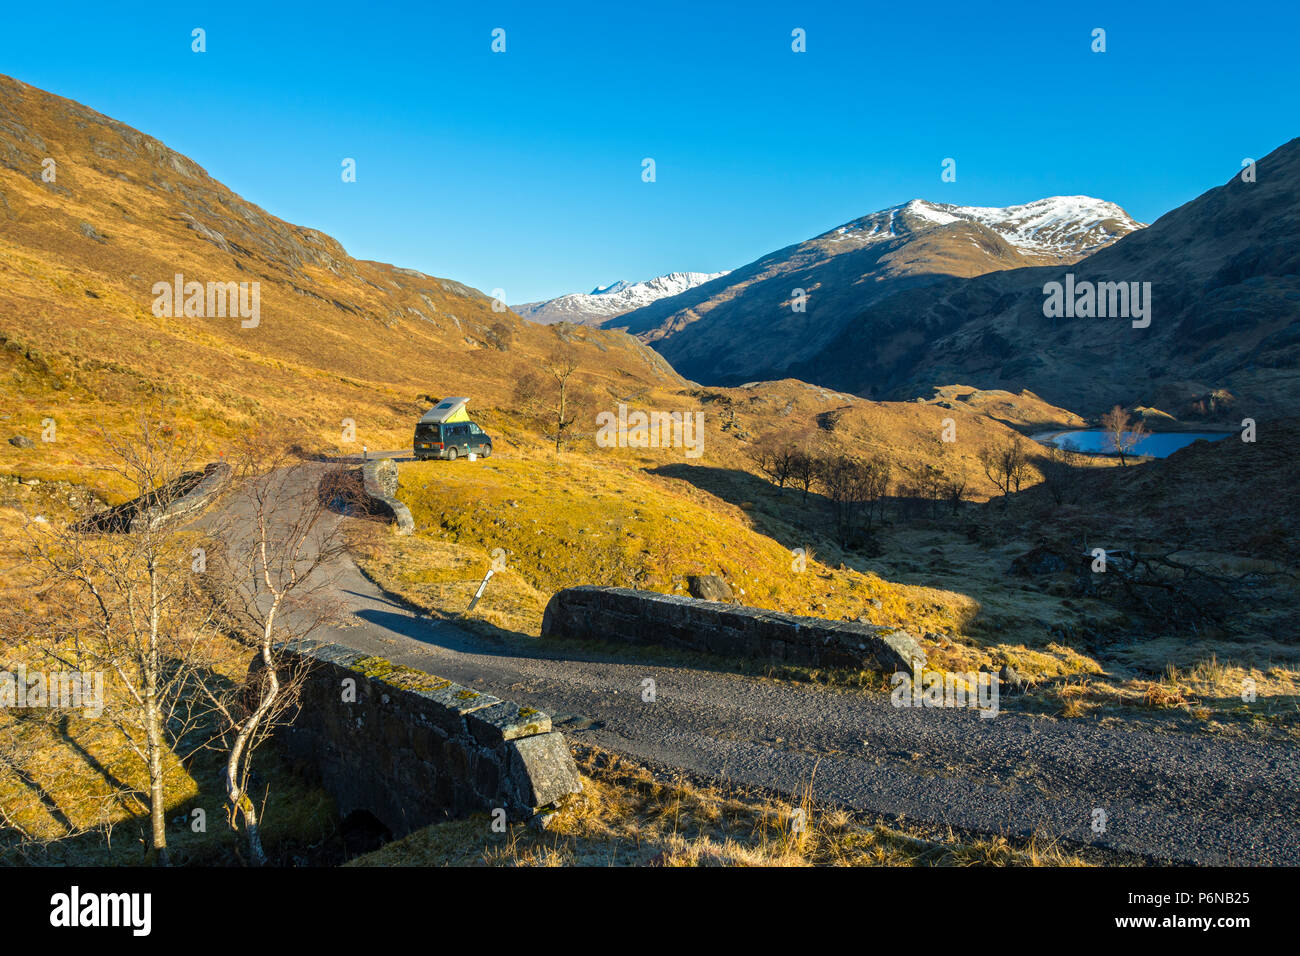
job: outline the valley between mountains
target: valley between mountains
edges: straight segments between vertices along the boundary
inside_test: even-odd
[[[328,498],[325,522],[347,545],[319,569],[320,636],[548,712],[574,746],[586,788],[546,831],[485,838],[481,819],[447,821],[365,854],[344,839],[327,796],[269,745],[259,771],[268,851],[275,862],[632,863],[1300,863],[1300,502],[1294,451],[1300,441],[1300,139],[1261,158],[1257,183],[1231,178],[1146,225],[1105,199],[1062,195],[994,209],[916,199],[858,218],[729,270],[617,283],[510,310],[460,281],[350,256],[337,240],[250,203],[157,139],[80,104],[0,75],[0,627],[7,667],[40,668],[90,630],[32,563],[33,546],[137,495],[112,436],[136,435],[143,422],[192,450],[192,466],[239,459],[252,446],[295,474],[300,508],[321,506],[323,479],[377,455],[393,458],[414,534]],[[938,673],[998,675],[1000,714],[892,706],[887,674],[539,636],[546,603],[563,588],[594,584],[689,596],[713,578],[742,605],[908,631]],[[35,715],[0,709],[0,858],[7,862],[138,864],[140,846],[101,839],[105,821],[145,839],[148,775],[123,728],[75,715]],[[1214,434],[1162,458],[1077,455],[1030,438],[1091,429],[1116,404],[1132,427]],[[1152,321],[1045,317],[1043,287],[1069,273],[1082,280],[1151,283]],[[494,440],[489,459],[414,461],[411,434],[422,414],[447,396],[469,396],[469,414]],[[621,409],[703,415],[699,457],[671,444],[600,443],[596,416]],[[184,306],[159,315],[156,283],[258,283],[257,324]],[[222,804],[221,771],[176,743],[166,763],[168,813]],[[238,837],[179,828],[170,837],[182,862],[239,862]],[[235,629],[213,637],[230,681],[248,673],[251,645]],[[878,490],[845,493],[808,461],[867,468]],[[807,839],[771,843],[766,835],[798,809],[815,820]],[[176,556],[221,546],[197,523],[177,531]],[[1090,573],[1095,548],[1130,556],[1133,574]],[[213,528],[241,513],[234,496],[212,509]],[[647,676],[659,687],[653,706],[639,696]],[[467,610],[488,569],[497,568],[471,614]],[[57,179],[41,176],[46,157],[58,157]]]

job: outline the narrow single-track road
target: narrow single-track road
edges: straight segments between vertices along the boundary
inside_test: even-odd
[[[1133,721],[1059,720],[1003,711],[990,720],[971,710],[895,708],[884,694],[846,692],[694,668],[607,660],[545,641],[495,642],[447,622],[433,619],[385,594],[344,555],[328,567],[329,595],[345,608],[345,620],[312,635],[551,712],[560,730],[577,740],[710,778],[797,794],[812,780],[815,799],[883,815],[993,834],[1063,839],[1161,860],[1206,864],[1300,864],[1300,753],[1292,745],[1178,732]],[[643,700],[644,679],[654,679],[654,702]],[[631,651],[652,661],[652,650]],[[325,472],[305,472],[304,482]]]

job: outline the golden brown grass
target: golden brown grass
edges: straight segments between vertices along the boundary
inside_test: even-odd
[[[953,833],[923,834],[817,804],[814,778],[793,801],[699,784],[680,776],[663,776],[636,762],[586,746],[577,753],[585,790],[569,799],[544,831],[514,824],[504,833],[493,833],[488,815],[431,826],[355,860],[349,865],[556,866],[1084,866],[1083,858],[1052,843],[1034,839],[1012,843],[1001,837],[963,837]]]
[[[974,602],[957,592],[893,584],[878,575],[820,563],[815,548],[800,569],[790,548],[753,529],[740,509],[697,492],[687,494],[595,456],[566,455],[559,459],[494,456],[487,461],[403,463],[399,495],[412,510],[418,533],[403,540],[366,527],[353,536],[354,551],[363,569],[382,586],[423,608],[450,615],[464,610],[495,553],[504,559],[505,571],[493,577],[474,615],[508,630],[536,636],[547,598],[560,588],[581,584],[633,587],[685,594],[689,574],[715,574],[724,578],[742,603],[805,615],[856,619],[938,633],[959,631],[979,610]]]
[[[1002,535],[995,544],[975,544],[949,523],[927,520],[895,523],[880,531],[881,556],[863,560],[815,536],[815,520],[805,521],[799,538],[771,514],[818,516],[817,504],[800,505],[798,493],[759,490],[749,509],[689,483],[630,469],[618,455],[513,453],[478,462],[403,464],[401,495],[416,516],[417,535],[401,539],[367,525],[352,536],[353,550],[362,568],[385,589],[433,613],[452,618],[463,613],[498,547],[507,569],[495,575],[467,625],[498,637],[537,635],[546,601],[555,589],[576,584],[607,584],[684,593],[686,574],[716,573],[728,580],[740,601],[793,613],[904,626],[921,636],[933,669],[955,673],[1008,664],[1033,685],[1030,694],[1005,701],[1010,706],[1070,718],[1126,712],[1206,719],[1207,715],[1263,727],[1294,714],[1297,670],[1284,645],[1264,629],[1247,644],[1252,658],[1235,663],[1214,689],[1195,665],[1225,646],[1211,635],[1196,640],[1170,635],[1093,650],[1077,636],[1125,629],[1131,624],[1121,608],[1006,574],[1012,559],[1032,546],[1030,540]],[[740,666],[747,673],[879,690],[880,681],[867,674],[755,664]],[[1173,666],[1185,688],[1181,698],[1152,690],[1149,674]],[[812,545],[804,573],[793,572],[788,543]],[[1240,688],[1247,677],[1255,681],[1256,701],[1240,701]],[[1275,604],[1264,596],[1256,603],[1266,617]]]
[[[17,710],[0,708],[0,830],[8,830],[0,844],[0,864],[21,862],[82,865],[140,865],[148,845],[148,809],[141,796],[149,791],[146,767],[110,721],[86,715],[83,710],[34,709]],[[220,768],[213,752],[189,752],[196,738],[191,737],[181,753],[169,752],[164,761],[169,850],[175,863],[233,863],[242,838],[227,826]],[[326,793],[298,777],[268,745],[259,759],[259,774],[265,788],[263,814],[265,840],[273,853],[279,845],[305,846],[320,842],[333,831],[333,806]],[[0,663],[0,670],[24,663],[30,670],[53,669],[44,658],[10,647]],[[105,702],[110,709],[119,691],[109,676],[104,681]],[[248,655],[232,645],[230,666],[247,668]],[[206,816],[206,830],[194,831],[192,810],[201,808]]]

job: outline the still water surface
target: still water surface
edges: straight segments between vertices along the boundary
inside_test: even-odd
[[[1233,432],[1171,432],[1151,434],[1128,453],[1163,458],[1199,439],[1215,441],[1226,437]],[[1107,433],[1101,430],[1078,430],[1062,432],[1047,432],[1032,437],[1037,441],[1062,447],[1068,444],[1081,452],[1114,454],[1114,447]]]

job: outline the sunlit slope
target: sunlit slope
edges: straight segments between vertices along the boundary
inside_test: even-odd
[[[5,409],[0,428],[36,439],[46,418],[56,421],[58,442],[41,450],[41,468],[97,456],[89,430],[119,420],[141,406],[165,406],[178,420],[196,423],[219,444],[236,429],[279,428],[310,449],[343,448],[343,419],[356,421],[356,442],[345,450],[406,444],[412,419],[429,404],[420,396],[471,395],[476,408],[503,406],[518,375],[563,338],[571,338],[582,359],[582,378],[596,391],[675,387],[682,382],[660,357],[620,333],[539,329],[493,307],[490,298],[457,282],[350,257],[335,240],[314,230],[285,222],[238,197],[189,160],[144,134],[72,102],[0,76],[0,391]],[[155,316],[155,282],[173,282],[178,273],[188,282],[259,283],[259,322],[247,329],[240,317]],[[4,444],[0,467],[12,466],[13,449]]]

